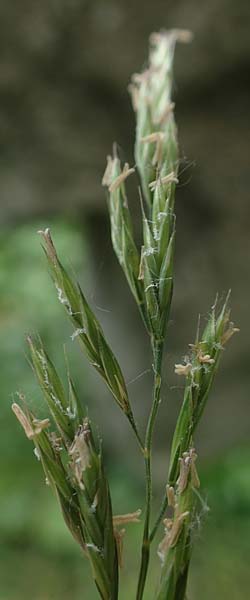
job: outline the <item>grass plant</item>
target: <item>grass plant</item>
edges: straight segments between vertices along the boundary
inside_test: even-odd
[[[157,520],[152,523],[152,450],[154,430],[162,396],[162,358],[173,293],[174,254],[176,223],[174,207],[179,165],[177,134],[172,97],[173,63],[176,41],[189,42],[192,35],[186,31],[173,30],[169,32],[162,31],[151,36],[148,68],[132,77],[130,90],[136,117],[135,166],[122,165],[115,146],[108,160],[102,183],[107,189],[112,244],[144,323],[152,349],[153,375],[152,405],[145,432],[136,424],[123,373],[102,329],[79,284],[65,269],[59,258],[49,229],[40,232],[49,268],[58,298],[73,326],[72,339],[77,338],[90,363],[101,376],[133,430],[145,463],[145,506],[141,515],[139,510],[125,515],[113,515],[111,495],[103,461],[102,448],[85,407],[81,403],[67,368],[68,387],[66,391],[58,374],[40,339],[28,338],[32,366],[44,396],[48,411],[46,419],[37,419],[20,393],[20,403],[14,403],[12,407],[28,438],[34,442],[36,455],[42,465],[47,482],[55,492],[66,524],[91,566],[94,580],[100,597],[104,600],[117,600],[119,591],[119,572],[122,562],[122,548],[125,524],[142,521],[141,562],[135,592],[136,600],[142,600],[145,591],[152,545],[159,558],[159,584],[154,596],[156,600],[185,600],[188,574],[192,550],[194,525],[201,497],[199,491],[200,483],[196,468],[197,456],[194,444],[194,435],[204,410],[225,345],[237,329],[230,321],[229,294],[220,310],[215,302],[202,332],[200,325],[183,363],[175,364],[175,373],[185,381],[183,400],[172,441],[168,475],[162,482],[163,497]],[[126,180],[136,172],[140,178],[139,199],[141,205],[142,241],[140,250],[135,238],[126,192]],[[162,538],[157,550],[154,545],[155,535],[161,526]]]

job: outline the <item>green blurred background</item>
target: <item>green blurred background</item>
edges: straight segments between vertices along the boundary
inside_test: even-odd
[[[204,501],[190,575],[188,600],[243,600],[250,596],[249,556],[250,552],[249,329],[249,236],[250,214],[247,178],[249,135],[246,125],[249,114],[249,3],[243,0],[210,0],[203,6],[198,0],[145,3],[139,1],[31,0],[1,0],[0,7],[0,341],[1,428],[0,447],[0,600],[96,600],[88,565],[67,532],[50,489],[45,485],[41,468],[9,408],[17,390],[23,391],[38,414],[43,414],[42,399],[28,363],[25,341],[27,332],[39,332],[63,378],[65,371],[63,348],[65,344],[78,390],[102,436],[108,474],[110,479],[115,513],[130,512],[143,506],[143,468],[133,437],[106,389],[90,369],[70,335],[71,330],[58,303],[47,270],[37,230],[49,225],[66,266],[74,269],[122,365],[137,419],[144,427],[150,404],[151,362],[147,339],[111,248],[105,198],[100,182],[113,139],[117,140],[122,158],[132,162],[134,118],[126,88],[131,73],[141,68],[147,52],[147,40],[151,31],[164,27],[186,27],[194,32],[193,45],[176,49],[175,100],[180,139],[181,179],[177,195],[177,237],[175,293],[164,362],[164,387],[160,417],[155,438],[155,481],[154,508],[156,512],[167,471],[169,442],[183,394],[173,370],[194,338],[198,313],[205,317],[217,293],[222,297],[231,286],[233,318],[241,331],[226,350],[196,441]],[[134,599],[141,525],[127,526],[120,600]],[[152,551],[152,574],[145,599],[151,599],[160,573],[156,552]],[[139,214],[137,188],[130,184],[130,198],[136,221]]]

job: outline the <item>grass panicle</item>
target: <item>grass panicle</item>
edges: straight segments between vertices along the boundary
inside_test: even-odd
[[[173,293],[174,257],[176,223],[175,214],[175,192],[178,181],[179,153],[172,95],[174,54],[177,41],[190,42],[191,35],[189,31],[173,30],[169,32],[162,31],[151,36],[148,66],[142,73],[133,75],[130,90],[136,117],[135,166],[122,165],[114,145],[113,156],[109,156],[102,182],[107,188],[108,202],[113,249],[123,270],[150,338],[152,352],[153,372],[152,402],[143,440],[139,433],[134,419],[123,374],[116,358],[108,344],[101,326],[87,301],[79,284],[67,272],[59,260],[49,229],[41,232],[46,256],[59,301],[63,306],[73,326],[72,340],[77,338],[91,364],[103,378],[116,402],[131,424],[144,457],[145,469],[145,504],[141,549],[141,557],[135,600],[143,600],[150,562],[150,550],[159,526],[164,526],[163,538],[158,547],[161,568],[158,587],[155,594],[155,600],[185,600],[193,542],[194,525],[197,520],[200,483],[196,468],[197,455],[194,446],[195,433],[204,410],[225,345],[237,330],[230,320],[229,295],[220,311],[216,303],[212,308],[203,333],[198,329],[196,338],[183,362],[175,365],[175,374],[184,378],[184,394],[172,441],[167,477],[163,476],[164,496],[157,518],[152,525],[152,504],[153,488],[152,455],[154,430],[162,396],[162,365],[164,346]],[[56,494],[67,527],[90,561],[94,580],[102,600],[117,600],[119,589],[118,571],[122,563],[122,547],[125,523],[137,523],[140,519],[141,510],[113,517],[110,490],[104,467],[101,446],[96,442],[91,423],[84,407],[80,401],[67,368],[68,388],[66,393],[58,374],[40,339],[28,337],[32,366],[41,389],[49,416],[41,420],[35,417],[20,393],[21,406],[14,402],[13,410],[28,438],[34,442],[36,455],[42,465],[46,480]],[[141,247],[136,240],[126,192],[126,180],[137,171],[140,181],[138,200],[141,205]]]

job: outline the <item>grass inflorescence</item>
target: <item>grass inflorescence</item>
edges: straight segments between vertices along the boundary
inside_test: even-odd
[[[102,377],[119,408],[126,417],[135,435],[145,463],[145,505],[141,549],[141,560],[137,583],[136,600],[143,600],[150,562],[150,550],[158,528],[162,527],[162,539],[158,549],[160,577],[155,600],[185,600],[187,581],[193,543],[192,533],[200,497],[194,436],[204,410],[225,345],[237,329],[230,323],[229,294],[221,310],[213,306],[203,333],[199,331],[183,362],[175,365],[175,374],[185,379],[183,400],[172,440],[168,474],[163,480],[163,498],[157,519],[152,524],[152,448],[153,436],[162,393],[162,357],[173,292],[175,234],[176,230],[175,199],[179,165],[177,133],[172,96],[173,64],[176,41],[189,42],[192,35],[187,31],[173,30],[154,34],[150,38],[149,62],[147,69],[134,75],[129,87],[136,116],[135,166],[122,165],[115,146],[112,155],[108,159],[102,183],[107,189],[112,244],[138,308],[149,337],[153,360],[153,377],[152,404],[144,435],[136,423],[122,370],[108,342],[101,326],[78,283],[65,269],[59,258],[49,229],[39,232],[42,236],[44,249],[57,296],[73,326],[72,339],[77,339],[89,362]],[[66,525],[90,562],[94,580],[101,598],[105,600],[117,600],[119,590],[119,569],[122,564],[122,543],[125,524],[139,522],[141,510],[114,517],[109,484],[105,473],[102,450],[90,418],[80,400],[69,372],[67,372],[68,386],[66,390],[41,340],[28,337],[32,367],[41,389],[48,411],[47,417],[41,420],[31,412],[22,394],[19,403],[13,403],[13,410],[28,438],[34,442],[36,455],[42,465],[47,482],[56,494]],[[139,249],[135,236],[126,191],[127,177],[133,177],[136,169],[140,179],[139,199],[140,200],[143,245]]]

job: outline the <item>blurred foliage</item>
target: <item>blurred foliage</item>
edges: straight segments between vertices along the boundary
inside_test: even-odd
[[[0,312],[1,316],[0,339],[1,425],[0,448],[0,555],[1,571],[0,600],[66,600],[97,599],[87,563],[66,529],[51,491],[44,483],[41,469],[32,452],[32,446],[24,437],[10,410],[12,396],[18,388],[25,392],[31,405],[41,406],[41,398],[25,354],[25,333],[38,330],[62,374],[64,358],[62,346],[66,343],[73,372],[86,402],[90,394],[87,371],[83,370],[81,355],[75,355],[75,346],[70,339],[70,329],[62,309],[59,305],[49,278],[36,231],[44,225],[37,221],[0,235]],[[248,597],[250,584],[248,562],[250,547],[250,446],[232,450],[203,466],[200,472],[204,497],[210,508],[208,513],[201,506],[201,530],[197,530],[197,542],[191,570],[189,599],[222,600],[228,597],[232,600],[242,600]],[[129,503],[131,511],[143,506],[143,489],[134,469],[127,463],[120,465],[119,456],[115,456],[109,453],[108,465],[115,512],[127,512]],[[89,281],[90,273],[87,243],[75,224],[67,225],[60,220],[51,224],[59,252],[66,260],[66,265],[80,273],[83,267]],[[133,598],[139,557],[137,549],[141,533],[141,525],[129,525],[125,536],[124,565],[121,575],[122,585],[121,600]],[[156,552],[152,552],[152,574],[145,599],[150,600],[158,580],[159,564]]]
[[[16,391],[20,390],[25,393],[31,406],[37,405],[39,414],[42,414],[42,404],[38,389],[26,355],[25,336],[28,332],[39,332],[45,344],[51,352],[59,368],[63,368],[64,359],[63,344],[70,344],[69,330],[63,312],[58,304],[46,267],[46,263],[36,231],[41,227],[41,223],[36,222],[29,225],[20,226],[17,231],[5,231],[0,238],[0,358],[1,405],[0,418],[1,430],[0,445],[0,469],[1,473],[0,488],[1,505],[0,520],[0,528],[7,534],[17,536],[27,529],[37,517],[32,508],[37,486],[42,477],[32,456],[31,460],[32,448],[21,432],[13,417],[10,407]],[[83,259],[86,254],[82,237],[75,227],[57,221],[52,226],[58,241],[58,246],[65,257],[69,256],[78,272]],[[80,360],[78,375],[82,367]],[[37,526],[35,522],[32,526],[36,530]]]

